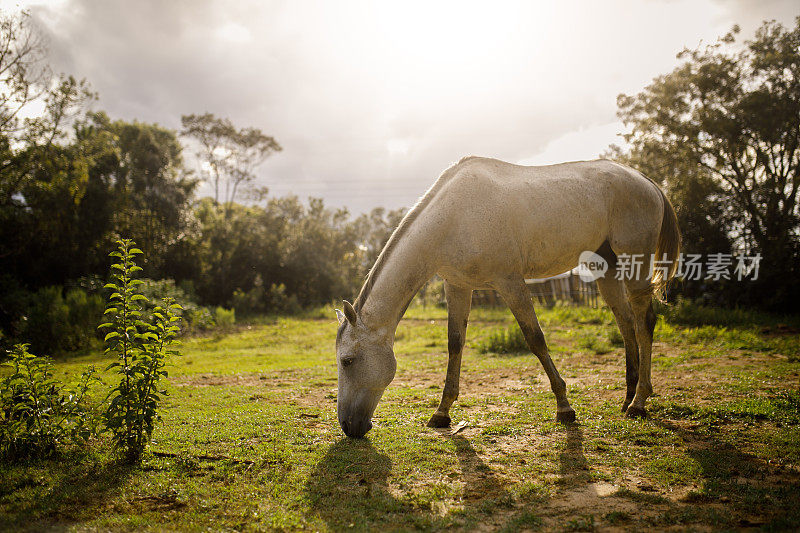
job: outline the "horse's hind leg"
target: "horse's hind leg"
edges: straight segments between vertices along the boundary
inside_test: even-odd
[[[506,302],[517,320],[528,344],[533,353],[538,357],[548,377],[557,402],[557,421],[564,423],[575,422],[575,414],[566,397],[566,384],[559,374],[551,358],[541,329],[538,322],[528,288],[522,279],[497,282],[495,287]]]
[[[472,290],[456,287],[445,282],[445,291],[448,309],[448,362],[446,379],[441,402],[437,410],[427,423],[428,427],[448,427],[451,421],[448,410],[459,395],[459,386],[461,362],[467,324],[471,304]]]
[[[653,290],[649,280],[629,280],[625,282],[627,294],[634,317],[635,333],[639,351],[639,377],[634,397],[626,412],[626,417],[642,417],[646,416],[645,402],[652,393],[651,374],[651,358],[653,335],[656,322],[656,316],[652,307]]]
[[[615,279],[616,270],[609,270],[604,277],[596,280],[600,293],[613,312],[619,329],[623,337],[626,357],[626,396],[622,406],[622,411],[624,414],[634,398],[638,381],[639,353],[635,331],[635,325],[633,312],[627,298],[623,281]]]

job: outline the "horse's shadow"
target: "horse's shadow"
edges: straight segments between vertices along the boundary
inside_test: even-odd
[[[389,456],[381,452],[367,439],[342,438],[331,446],[310,475],[306,488],[313,511],[334,530],[345,528],[377,529],[382,528],[393,530],[414,527],[425,529],[458,526],[461,520],[477,519],[481,521],[489,519],[499,526],[503,523],[514,524],[515,517],[529,511],[524,505],[520,506],[512,494],[510,483],[497,476],[478,454],[468,438],[461,435],[445,436],[453,446],[453,452],[458,461],[460,473],[458,478],[464,485],[458,502],[460,509],[454,513],[442,513],[425,503],[421,505],[413,496],[400,494],[402,490],[392,487],[391,478],[393,463]],[[566,445],[559,457],[561,477],[566,478],[588,479],[588,466],[583,451],[583,434],[579,425],[565,427]],[[504,511],[500,517],[491,517],[499,508]],[[436,478],[444,473],[431,472],[431,477]],[[394,479],[394,483],[401,485],[403,480]]]
[[[399,496],[390,486],[389,478],[392,472],[392,460],[385,454],[376,449],[369,439],[341,438],[329,448],[324,457],[318,462],[309,478],[306,487],[313,511],[334,530],[345,528],[370,529],[384,528],[393,529],[408,527],[434,528],[452,526],[455,518],[441,515],[426,502],[420,502],[412,496]],[[460,435],[446,437],[452,442],[465,485],[461,499],[463,504],[463,515],[483,511],[481,505],[488,499],[496,501],[509,497],[506,484],[497,477],[476,452],[468,440]],[[432,471],[432,477],[437,477],[437,473]]]
[[[583,449],[583,432],[580,425],[576,423],[572,423],[564,426],[564,430],[566,434],[566,443],[565,447],[559,454],[559,474],[563,480],[573,479],[579,481],[588,482],[590,477],[589,474],[590,469]]]

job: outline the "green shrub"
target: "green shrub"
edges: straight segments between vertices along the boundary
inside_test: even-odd
[[[21,337],[29,341],[35,352],[52,353],[70,352],[89,347],[96,336],[95,326],[102,316],[103,308],[102,298],[96,294],[89,294],[81,288],[70,289],[64,294],[63,288],[59,286],[43,287],[29,297],[31,301],[28,309],[24,327]]]
[[[793,327],[800,327],[800,322],[797,316],[783,316],[760,312],[756,310],[737,308],[722,308],[703,305],[684,298],[680,298],[674,303],[666,304],[659,302],[654,302],[656,313],[662,316],[667,323],[691,326],[699,326],[748,327],[787,324]]]
[[[269,313],[270,314],[293,315],[300,313],[303,309],[296,295],[287,295],[287,289],[283,283],[270,285],[268,289],[264,287],[261,277],[257,276],[253,287],[247,292],[240,289],[234,291],[232,301],[234,310],[241,316],[250,316]]]
[[[189,322],[190,326],[184,329],[186,331],[204,331],[212,329],[217,326],[212,313],[207,307],[198,307],[193,311],[187,314],[187,319]]]
[[[604,354],[612,351],[612,347],[597,335],[589,333],[583,335],[577,340],[576,345],[577,348],[589,351],[598,354]]]
[[[300,312],[302,308],[295,294],[287,295],[285,285],[281,283],[277,285],[272,283],[267,293],[268,309],[270,312],[280,314],[296,314]]]
[[[209,309],[198,304],[189,284],[177,285],[174,280],[170,279],[155,280],[143,278],[140,287],[140,292],[147,298],[147,302],[142,302],[143,311],[145,319],[151,317],[154,309],[159,306],[164,307],[167,298],[180,304],[181,308],[179,313],[181,317],[181,333],[196,331],[205,331],[213,328],[215,324],[212,313]]]
[[[151,437],[155,421],[159,418],[158,406],[165,391],[158,388],[160,379],[168,375],[164,369],[169,355],[179,355],[177,351],[170,349],[178,333],[180,317],[174,314],[182,309],[169,298],[164,298],[164,305],[154,307],[149,323],[142,320],[142,304],[146,304],[148,300],[140,291],[143,282],[134,277],[142,269],[135,264],[135,256],[142,253],[131,240],[118,240],[118,249],[109,255],[119,260],[112,267],[111,282],[105,286],[112,291],[106,311],[109,321],[98,327],[108,332],[105,336],[106,352],[116,354],[118,361],[108,366],[107,370],[116,368],[120,379],[119,384],[110,392],[110,402],[104,414],[106,427],[110,430],[115,447],[121,451],[125,459],[131,463],[139,462],[142,454]]]
[[[499,329],[492,331],[486,339],[478,345],[479,353],[495,353],[499,354],[528,352],[529,348],[523,334],[517,325],[509,328]]]
[[[11,351],[10,360],[2,365],[10,369],[10,374],[4,378],[0,387],[0,457],[10,460],[48,456],[58,453],[62,447],[73,444],[84,444],[95,429],[94,418],[84,404],[87,392],[94,378],[94,367],[89,368],[83,375],[76,389],[69,389],[53,378],[51,360],[30,354],[26,344],[17,344]]]
[[[229,329],[233,327],[235,323],[235,310],[233,309],[228,310],[221,307],[217,307],[214,314],[214,317],[217,327],[223,329]]]
[[[36,352],[53,353],[61,347],[69,350],[71,342],[67,338],[69,334],[69,309],[66,305],[63,298],[63,289],[59,286],[42,287],[32,295],[30,308],[28,308],[25,327],[23,331],[23,337],[28,339]]]
[[[232,297],[232,308],[242,316],[250,316],[264,312],[264,305],[266,296],[262,288],[255,288],[247,292],[240,289],[235,290]]]

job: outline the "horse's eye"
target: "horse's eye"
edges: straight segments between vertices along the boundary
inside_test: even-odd
[[[345,358],[341,359],[341,363],[343,367],[345,367],[349,366],[354,362],[354,358],[350,357],[352,358]]]

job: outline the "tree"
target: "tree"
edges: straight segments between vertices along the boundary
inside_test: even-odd
[[[360,248],[363,252],[363,274],[365,275],[375,262],[383,248],[407,211],[407,209],[403,208],[388,211],[382,207],[376,207],[368,214],[363,214],[354,221],[358,237]]]
[[[214,188],[214,201],[220,203],[220,191],[228,217],[240,186],[246,185],[256,180],[254,170],[272,154],[283,149],[274,138],[266,135],[258,128],[247,128],[237,129],[229,119],[217,117],[209,112],[201,115],[182,115],[182,135],[193,140],[198,147],[196,153],[202,172],[212,184]]]
[[[0,227],[0,268],[31,289],[46,285],[60,285],[83,276],[104,273],[107,268],[105,259],[117,235],[135,236],[150,256],[145,266],[148,276],[157,277],[162,274],[168,251],[178,240],[187,224],[195,182],[183,171],[180,145],[175,132],[152,124],[111,120],[101,111],[75,123],[72,142],[53,144],[46,151],[34,146],[20,152],[18,157],[32,160],[30,175],[16,191],[14,200],[18,205],[0,211],[4,215]]]
[[[62,138],[72,120],[96,97],[85,80],[77,80],[73,77],[64,75],[55,76],[45,61],[46,49],[39,35],[32,26],[28,14],[23,12],[16,15],[7,15],[0,13],[0,96],[0,209],[20,204],[15,199],[26,180],[30,179],[42,152],[49,150],[55,142]],[[35,102],[41,102],[44,112],[20,119],[23,110]]]
[[[19,125],[19,113],[26,105],[42,96],[47,89],[47,83],[52,75],[44,60],[46,50],[40,37],[30,24],[29,16],[25,11],[17,15],[7,15],[0,12],[0,86],[4,88],[0,93],[0,133],[6,136],[11,136],[17,132]]]
[[[707,210],[713,221],[702,215],[693,217],[700,223],[705,217],[708,227],[694,226],[706,236],[715,235],[715,246],[723,246],[728,237],[739,250],[763,255],[760,284],[752,284],[752,296],[762,303],[778,307],[787,305],[798,293],[797,268],[800,251],[798,193],[800,179],[800,20],[798,16],[794,28],[787,29],[775,22],[764,22],[752,40],[735,49],[736,27],[716,43],[696,50],[684,50],[677,56],[685,61],[671,73],[660,76],[636,96],[618,96],[619,116],[632,131],[625,136],[631,150],[620,155],[654,177],[662,176],[685,221],[691,211]],[[687,246],[698,245],[690,239],[701,238],[688,233]],[[774,297],[764,299],[765,289]]]
[[[103,113],[95,113],[88,116],[98,134],[109,133],[114,147],[119,156],[118,166],[113,171],[115,198],[114,230],[120,235],[128,236],[140,244],[148,261],[145,267],[147,275],[152,276],[161,273],[166,252],[177,240],[186,225],[186,218],[197,182],[183,167],[182,148],[175,131],[152,124],[136,122],[112,121]]]

